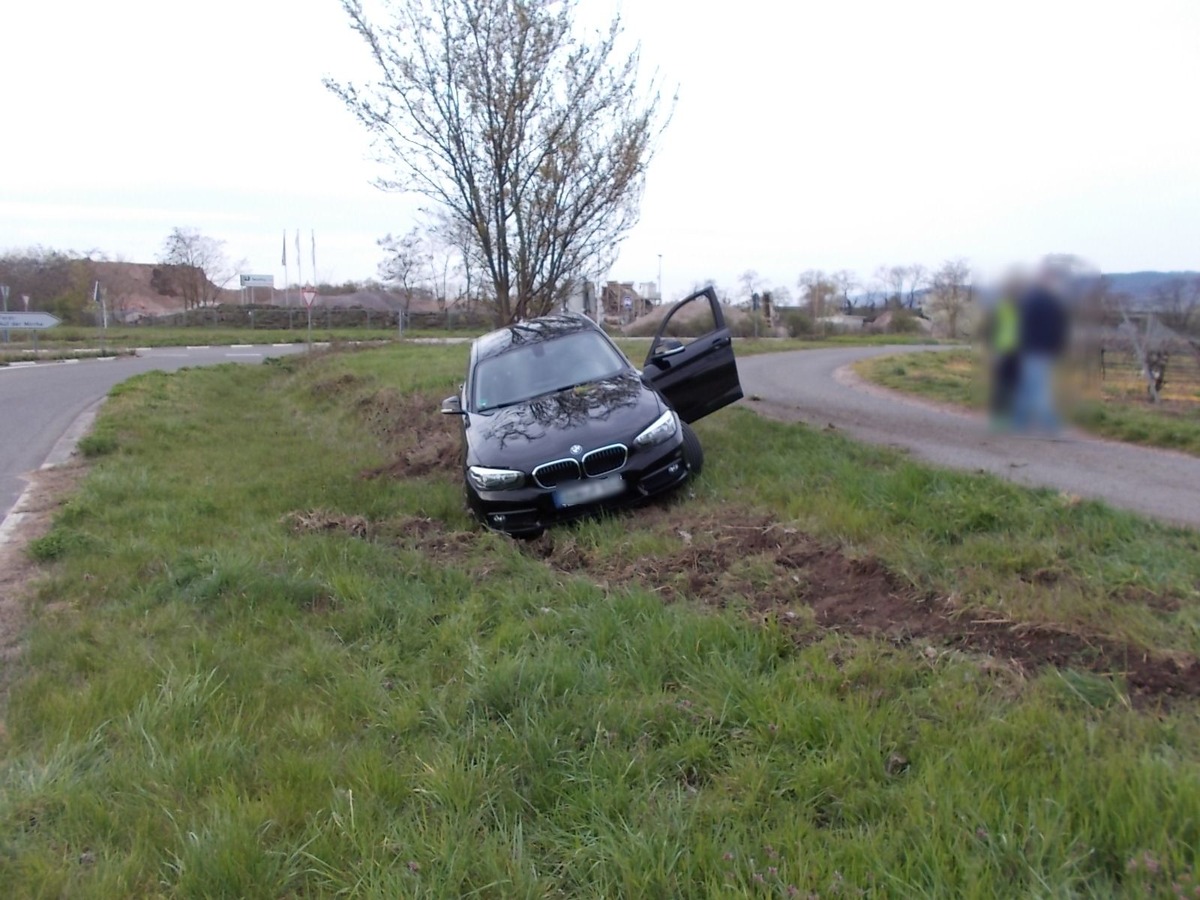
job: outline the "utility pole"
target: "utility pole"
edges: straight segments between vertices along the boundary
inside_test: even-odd
[[[104,293],[101,288],[99,281],[97,279],[94,283],[93,296],[93,302],[100,305],[102,316],[102,328],[101,349],[102,355],[106,349],[106,344],[108,320],[107,308],[104,299]]]
[[[664,302],[662,279],[662,254],[658,253],[658,282],[657,286],[658,294],[658,301],[660,305]]]

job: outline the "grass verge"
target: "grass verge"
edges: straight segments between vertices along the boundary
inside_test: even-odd
[[[1200,395],[1193,388],[1169,389],[1161,403],[1154,405],[1146,401],[1144,384],[1128,373],[1115,373],[1103,382],[1093,385],[1074,399],[1068,406],[1068,418],[1076,425],[1096,435],[1137,444],[1177,450],[1200,456]],[[973,350],[907,354],[901,357],[879,357],[857,363],[854,368],[863,377],[880,385],[921,397],[974,408],[984,408],[987,390],[980,355]]]
[[[95,427],[92,473],[36,552],[47,564],[0,740],[0,880],[13,896],[713,896],[1101,896],[1193,890],[1200,836],[1200,726],[1193,697],[1135,693],[1123,673],[1129,657],[1098,669],[1078,655],[1017,666],[908,624],[925,605],[967,634],[985,613],[1016,635],[1049,628],[1138,654],[1185,662],[1200,650],[1200,536],[990,478],[924,469],[893,453],[732,409],[700,424],[708,459],[705,476],[673,503],[564,530],[532,545],[475,532],[461,507],[448,421],[430,411],[461,377],[466,347],[392,347],[242,368],[228,366],[142,376],[117,388]],[[873,632],[835,613],[866,596],[893,611]]]

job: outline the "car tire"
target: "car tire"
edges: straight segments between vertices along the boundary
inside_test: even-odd
[[[697,436],[688,423],[681,423],[683,438],[683,456],[693,477],[699,475],[703,467],[704,458],[703,449]]]

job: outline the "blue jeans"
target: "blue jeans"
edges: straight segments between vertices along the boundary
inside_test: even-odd
[[[1014,426],[1019,429],[1039,428],[1051,432],[1057,432],[1061,426],[1054,400],[1053,377],[1055,358],[1049,354],[1031,353],[1022,356],[1013,419]]]

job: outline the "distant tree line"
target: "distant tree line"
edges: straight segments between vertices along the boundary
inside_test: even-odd
[[[90,263],[104,257],[93,250],[85,254],[72,251],[61,251],[39,246],[0,252],[0,282],[10,287],[9,310],[24,310],[23,296],[30,297],[29,310],[50,312],[68,323],[83,324],[91,321],[93,282]]]

